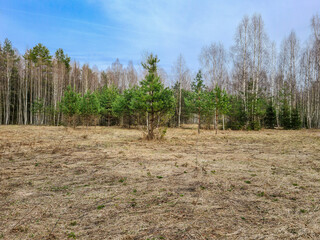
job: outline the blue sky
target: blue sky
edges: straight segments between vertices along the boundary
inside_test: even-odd
[[[81,63],[88,63],[92,66],[96,65],[101,71],[118,58],[125,66],[130,59],[136,65],[140,64],[142,53],[146,51],[156,53],[161,60],[160,64],[170,75],[171,67],[181,52],[185,57],[188,67],[195,71],[199,66],[198,56],[202,47],[211,42],[222,42],[228,50],[233,43],[236,28],[244,14],[260,13],[265,23],[265,27],[270,39],[276,41],[278,47],[283,38],[294,29],[303,44],[310,34],[310,20],[313,15],[320,12],[320,0],[176,0],[45,0],[0,0],[0,40],[3,41],[7,36],[21,53],[40,42],[49,48],[52,54],[59,48],[63,48],[68,55]]]

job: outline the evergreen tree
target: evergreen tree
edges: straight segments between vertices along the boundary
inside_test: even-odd
[[[148,131],[147,135],[147,139],[151,140],[155,138],[154,130],[159,124],[160,119],[170,113],[174,112],[175,101],[173,93],[169,88],[165,88],[159,77],[157,73],[157,64],[159,61],[158,57],[152,54],[148,56],[146,63],[142,63],[143,68],[149,72],[145,77],[145,79],[140,82],[140,86],[139,90],[135,92],[132,102],[132,108],[139,111],[143,112],[147,114],[147,127]]]
[[[282,107],[280,117],[281,126],[285,129],[291,129],[292,127],[291,120],[291,116],[289,106],[287,102],[288,101],[284,101]]]
[[[228,115],[229,120],[227,124],[227,127],[233,130],[237,130],[244,129],[248,120],[248,116],[245,110],[245,106],[243,100],[235,96],[232,96],[230,99],[230,109]]]
[[[49,77],[51,73],[52,59],[49,49],[40,43],[39,43],[30,50],[29,56],[30,60],[34,63],[36,68],[38,68],[38,71],[36,71],[36,76],[37,82],[35,85],[34,97],[33,100],[42,98],[43,99],[43,103],[45,108],[49,106],[48,95],[48,89],[50,89],[51,81],[49,81]],[[41,115],[36,115],[35,122],[42,125],[46,117],[44,110]]]
[[[97,119],[100,112],[100,103],[96,94],[89,91],[82,97],[81,101],[80,110],[80,114],[82,118],[83,122],[87,126],[93,122],[93,120],[96,124],[96,119]]]
[[[17,101],[19,96],[16,90],[16,86],[19,86],[18,82],[19,80],[18,63],[20,59],[13,48],[11,41],[6,38],[2,49],[0,57],[2,61],[0,66],[0,112],[0,118],[2,114],[4,117],[4,123],[7,124],[14,123],[15,114],[19,110],[15,107],[18,106]],[[1,118],[0,123],[1,125],[2,120]]]
[[[129,128],[132,124],[133,118],[136,114],[132,106],[131,102],[133,98],[138,90],[136,87],[135,87],[125,90],[123,94],[117,96],[115,100],[112,104],[112,111],[113,113],[116,117],[124,119],[127,124]]]
[[[60,106],[61,111],[63,114],[65,118],[67,125],[68,126],[72,124],[74,128],[76,127],[77,123],[77,118],[80,112],[80,106],[81,102],[80,95],[72,90],[71,86],[68,86],[66,92],[65,90],[64,95],[61,101]]]
[[[276,125],[276,114],[275,109],[274,109],[271,101],[270,101],[269,105],[266,110],[266,113],[264,121],[265,123],[266,128],[273,129]]]
[[[30,53],[30,57],[33,62],[37,64],[38,64],[39,67],[41,67],[46,64],[50,64],[51,62],[52,57],[50,54],[50,53],[49,49],[40,43],[33,47]]]
[[[111,87],[104,86],[101,90],[97,92],[97,94],[100,104],[101,109],[100,113],[102,118],[102,120],[107,120],[107,125],[110,126],[113,115],[112,109],[112,105],[115,100],[119,94],[119,90],[114,86],[109,86]]]
[[[293,129],[298,130],[296,129],[301,129],[301,124],[302,124],[300,116],[298,109],[299,108],[296,108],[292,110],[291,119],[291,129]]]
[[[44,104],[42,99],[37,99],[33,102],[32,107],[32,113],[36,115],[39,118],[37,119],[41,119],[39,117],[42,112],[44,111]],[[36,123],[39,124],[39,123],[40,122]]]
[[[70,56],[69,58],[67,54],[64,54],[64,53],[63,49],[59,48],[55,53],[55,58],[56,58],[58,62],[60,62],[64,63],[64,64],[66,68],[68,72],[70,68]]]
[[[225,90],[221,90],[221,88],[217,85],[214,90],[214,97],[215,115],[216,113],[215,120],[216,133],[217,135],[217,131],[218,127],[217,127],[219,115],[221,114],[224,115],[228,113],[230,108],[230,104],[229,97]],[[224,128],[224,121],[223,123],[223,130]]]
[[[192,84],[192,93],[191,91],[189,95],[187,100],[186,98],[186,104],[190,110],[198,115],[198,133],[200,133],[201,125],[201,121],[202,117],[208,116],[211,117],[214,109],[213,98],[214,100],[213,93],[211,92],[206,91],[206,87],[203,81],[201,70],[199,70]]]

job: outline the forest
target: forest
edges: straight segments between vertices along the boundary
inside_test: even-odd
[[[147,126],[148,130],[161,126],[178,127],[186,123],[197,123],[199,131],[203,128],[243,129],[254,130],[279,127],[285,129],[320,128],[320,20],[317,14],[310,19],[310,36],[306,42],[301,43],[294,30],[277,46],[266,33],[262,15],[256,14],[249,17],[245,15],[236,29],[233,47],[228,50],[220,43],[212,43],[203,47],[199,54],[200,70],[194,73],[190,71],[181,53],[172,67],[171,78],[159,64],[160,59],[155,55],[149,54],[144,57],[141,68],[136,68],[131,61],[126,67],[117,59],[111,66],[101,72],[95,67],[91,68],[88,64],[81,65],[69,57],[63,49],[59,49],[52,55],[46,46],[40,43],[21,54],[16,50],[10,40],[6,39],[0,46],[0,124],[49,125],[100,125],[104,126],[119,125],[126,127],[137,126]]]

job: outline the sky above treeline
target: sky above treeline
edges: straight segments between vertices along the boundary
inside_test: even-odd
[[[96,65],[99,70],[103,70],[118,58],[122,64],[126,65],[131,59],[136,66],[140,64],[144,52],[152,52],[158,55],[160,59],[160,64],[170,75],[172,66],[180,53],[184,56],[188,67],[195,72],[199,67],[199,55],[202,47],[213,42],[222,42],[227,50],[233,45],[236,28],[245,14],[249,16],[255,13],[261,14],[265,24],[265,28],[270,40],[276,41],[278,49],[283,38],[287,36],[292,30],[296,31],[302,45],[308,38],[310,34],[310,21],[312,16],[320,12],[320,0],[195,0],[55,0],[0,0],[0,39],[2,43],[6,37],[12,41],[13,45],[23,54],[27,48],[31,48],[38,43],[45,44],[53,55],[56,49],[61,48],[74,60],[92,66]]]

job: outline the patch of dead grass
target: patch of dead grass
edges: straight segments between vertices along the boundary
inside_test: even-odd
[[[0,184],[0,239],[64,239],[74,236],[78,239],[240,239],[319,239],[320,233],[320,198],[320,132],[316,130],[289,131],[267,130],[257,132],[227,131],[215,135],[213,131],[203,130],[200,136],[196,134],[196,129],[186,126],[182,129],[168,129],[166,140],[149,142],[141,139],[141,131],[133,129],[129,130],[112,127],[106,128],[102,127],[67,129],[62,127],[2,126],[0,130]]]

